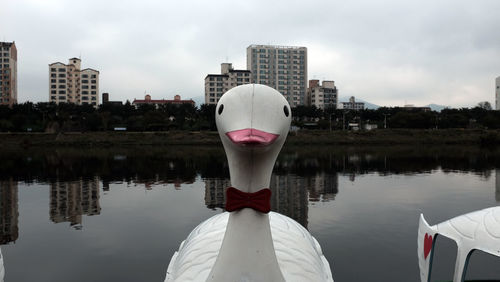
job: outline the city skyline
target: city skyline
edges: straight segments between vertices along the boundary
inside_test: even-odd
[[[110,3],[85,2],[76,3],[55,1],[8,1],[0,19],[0,25],[7,27],[0,32],[1,41],[15,41],[18,48],[19,102],[31,101],[36,102],[47,101],[47,64],[65,58],[77,56],[101,72],[100,91],[109,93],[116,100],[132,100],[146,92],[156,97],[170,99],[177,94],[203,102],[204,90],[203,79],[207,73],[217,73],[221,62],[229,62],[241,70],[246,64],[246,48],[253,44],[304,46],[308,49],[308,79],[334,80],[344,96],[353,96],[378,105],[399,106],[410,104],[421,106],[432,103],[455,107],[471,107],[482,101],[495,102],[494,80],[500,73],[500,39],[493,36],[500,20],[495,14],[500,6],[498,1],[483,1],[479,3],[450,1],[411,3],[395,1],[358,1],[346,3],[309,2],[305,4],[276,2],[228,3],[223,2],[211,3],[197,2],[188,4],[152,2],[139,3],[127,2],[118,8]],[[67,10],[78,10],[79,18],[76,25],[67,25],[75,16]],[[276,9],[288,16],[279,18],[272,15]],[[39,32],[34,33],[30,27],[36,23]],[[228,16],[212,17],[221,13]],[[214,36],[219,31],[225,36]]]

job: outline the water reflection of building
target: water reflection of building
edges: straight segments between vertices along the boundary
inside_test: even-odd
[[[334,198],[338,192],[338,174],[336,173],[329,174],[322,172],[312,177],[308,178],[309,200],[312,201],[321,201],[325,202],[336,199]]]
[[[18,190],[17,181],[7,180],[2,180],[0,183],[0,245],[1,245],[16,241],[18,237]]]
[[[155,185],[163,185],[173,184],[176,190],[180,190],[183,183],[184,184],[193,184],[195,180],[195,176],[184,179],[178,178],[180,177],[162,179],[163,176],[157,175],[152,179],[145,179],[147,180],[136,179],[134,182],[137,184],[144,184],[145,189],[148,190],[152,190]]]
[[[208,208],[213,209],[217,207],[224,208],[225,200],[225,192],[226,188],[230,186],[230,179],[225,179],[213,178],[211,179],[205,179],[205,203]]]
[[[99,201],[100,194],[99,185],[99,180],[96,176],[95,178],[82,180],[71,182],[58,182],[50,184],[51,191],[50,198],[50,218],[54,223],[66,222],[70,222],[71,226],[75,226],[75,228],[80,229],[82,222],[82,215],[86,215],[90,216],[100,214],[101,207]]]
[[[271,189],[273,193],[271,199],[271,205],[273,210],[291,217],[302,225],[307,228],[308,222],[308,201],[306,180],[305,178],[290,174],[284,175],[274,175],[273,173],[271,180]]]
[[[307,227],[308,222],[307,218],[308,208],[307,187],[304,178],[293,175],[275,175],[273,174],[271,178],[271,183],[270,188],[272,192],[271,203],[272,210],[286,215],[297,221],[304,226]],[[225,189],[230,186],[230,179],[221,179],[213,178],[211,179],[204,179],[205,183],[205,203],[207,207],[212,209],[217,208],[224,208],[225,200]]]
[[[495,198],[497,202],[500,202],[500,170],[496,170],[495,181]]]

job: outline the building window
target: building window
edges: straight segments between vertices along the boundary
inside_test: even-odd
[[[82,80],[82,83],[88,83],[88,80]]]
[[[91,80],[91,84],[92,83],[96,84],[97,83],[96,80]]]
[[[65,68],[59,68],[58,71],[63,72],[67,71],[66,70]]]
[[[96,91],[91,91],[91,94],[96,95]]]
[[[57,77],[56,74],[51,74],[51,77]]]
[[[96,75],[94,74],[90,76],[92,77],[90,78],[96,78]]]
[[[96,87],[97,86],[93,85],[92,84],[91,89],[96,89]]]
[[[65,100],[67,98],[64,96],[59,96],[60,101],[61,100]]]
[[[82,89],[88,89],[88,85],[84,85],[83,84]]]
[[[51,94],[56,94],[56,90],[51,90]]]
[[[66,83],[66,80],[64,79],[59,79],[59,83]]]
[[[51,87],[53,89],[57,88],[56,85],[52,84]]]
[[[88,78],[88,75],[87,74],[83,74],[82,77],[83,78]]]
[[[67,74],[62,73],[61,74],[60,72],[59,77],[64,77],[65,79],[66,75]]]

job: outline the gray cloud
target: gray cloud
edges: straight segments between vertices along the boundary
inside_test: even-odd
[[[19,51],[19,101],[48,101],[48,64],[57,61],[66,62],[68,58],[81,55],[83,67],[92,67],[101,71],[100,92],[110,92],[112,99],[124,100],[143,97],[145,90],[155,98],[170,98],[177,93],[186,98],[203,96],[205,74],[219,72],[220,63],[228,59],[237,68],[246,68],[246,47],[251,44],[297,45],[309,47],[309,78],[332,79],[336,81],[342,97],[352,95],[380,105],[425,104],[436,103],[457,107],[474,105],[481,101],[494,99],[494,78],[500,75],[500,37],[497,36],[500,19],[495,13],[500,10],[500,2],[492,0],[480,1],[398,1],[394,0],[376,1],[361,0],[353,1],[211,1],[66,1],[50,0],[44,1],[8,0],[0,12],[0,39],[10,41],[15,40]]]

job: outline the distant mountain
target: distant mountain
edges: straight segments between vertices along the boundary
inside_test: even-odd
[[[356,103],[357,102],[361,102],[365,103],[365,109],[371,109],[375,110],[379,108],[380,108],[380,106],[366,101],[362,99],[355,98]],[[339,102],[349,102],[349,99],[351,96],[347,97],[339,97]]]
[[[440,105],[434,104],[428,104],[430,105],[426,105],[426,107],[430,107],[432,111],[442,112],[440,111],[446,108],[450,108],[447,106]]]
[[[199,108],[200,106],[202,106],[200,105],[205,103],[205,97],[203,96],[199,96],[195,97],[192,97],[187,99],[191,99],[195,102],[195,106]]]

